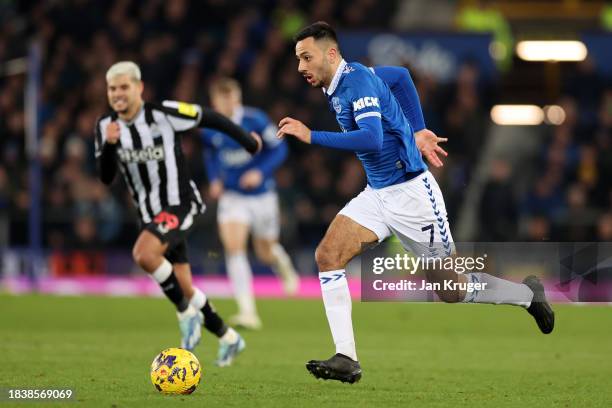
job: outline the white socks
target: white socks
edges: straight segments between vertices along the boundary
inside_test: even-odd
[[[224,335],[219,338],[219,342],[230,343],[228,344],[235,343],[238,339],[238,335],[236,331],[233,328],[229,327]]]
[[[252,285],[252,271],[245,252],[241,252],[233,254],[226,255],[226,264],[228,275],[233,287],[236,300],[238,304],[239,314],[248,315],[256,315],[256,310]]]
[[[169,278],[172,273],[173,269],[172,264],[164,257],[162,262],[154,272],[150,275],[154,280],[160,284],[164,282]]]
[[[194,293],[191,298],[190,300],[190,304],[196,308],[197,310],[201,310],[204,306],[206,304],[207,298],[205,294],[198,288],[194,285],[193,288]]]
[[[323,272],[319,272],[319,276],[323,300],[329,325],[331,330],[333,339],[336,346],[336,352],[347,356],[356,361],[357,359],[351,314],[352,308],[351,299],[345,269],[331,271]]]
[[[526,308],[530,306],[533,296],[532,290],[524,284],[515,283],[507,280],[501,279],[485,273],[469,273],[464,275],[468,278],[468,283],[486,283],[485,289],[481,290],[476,290],[472,292],[467,292],[463,303],[478,303],[501,304],[505,304],[521,306]]]
[[[272,245],[271,250],[274,260],[274,261],[271,267],[275,274],[281,279],[285,293],[289,295],[295,295],[299,289],[299,277],[296,272],[292,262],[282,245],[277,242]]]
[[[275,259],[275,261],[272,266],[272,267],[277,275],[283,275],[287,269],[291,270],[293,267],[291,260],[282,245],[278,243],[272,245],[271,251]]]

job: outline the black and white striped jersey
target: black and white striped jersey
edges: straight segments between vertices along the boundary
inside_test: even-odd
[[[190,178],[180,144],[179,133],[195,128],[201,124],[202,108],[198,105],[172,101],[165,101],[161,106],[146,102],[131,123],[120,119],[113,113],[101,117],[95,125],[95,158],[100,158],[106,138],[106,126],[112,121],[117,121],[120,127],[120,139],[116,146],[118,166],[122,173],[143,222],[148,224],[164,208],[168,206],[189,205],[191,201],[196,203],[200,212],[205,208],[196,185]]]

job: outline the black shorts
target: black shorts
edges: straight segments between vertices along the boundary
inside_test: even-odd
[[[183,205],[166,207],[160,212],[156,214],[152,222],[144,224],[143,228],[154,234],[164,243],[169,244],[165,256],[170,263],[188,263],[186,237],[191,230],[198,216],[202,214],[203,210],[202,206],[195,202]]]

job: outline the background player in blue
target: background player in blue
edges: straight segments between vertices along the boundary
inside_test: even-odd
[[[415,142],[414,133],[398,101],[384,81],[371,70],[358,63],[347,63],[341,56],[334,30],[327,23],[317,22],[302,30],[296,37],[296,55],[299,61],[298,70],[312,87],[322,87],[343,133],[312,131],[296,119],[284,118],[279,124],[278,137],[290,135],[304,142],[354,151],[364,166],[368,184],[365,190],[347,204],[334,219],[315,253],[326,313],[336,348],[336,354],[327,360],[310,360],[305,367],[316,377],[353,383],[361,378],[362,373],[357,358],[351,318],[351,300],[345,273],[346,264],[367,245],[379,242],[393,234],[400,240],[406,249],[418,255],[424,254],[428,257],[450,256],[455,252],[442,194],[433,176],[429,173]],[[487,289],[468,293],[464,290],[441,290],[436,292],[442,301],[520,305],[528,310],[544,333],[550,333],[554,325],[554,314],[546,301],[543,286],[536,277],[528,277],[521,285],[483,273],[458,274],[451,270],[429,270],[425,273],[429,282],[484,283]],[[406,103],[417,104],[408,95]]]
[[[285,291],[292,295],[298,290],[299,280],[289,257],[278,241],[280,229],[280,215],[278,199],[275,189],[274,172],[287,157],[287,147],[285,142],[276,138],[277,128],[262,110],[243,106],[241,100],[241,90],[237,81],[229,78],[220,78],[210,85],[210,96],[212,107],[245,129],[262,135],[263,149],[257,156],[250,156],[232,137],[212,129],[205,129],[202,133],[205,146],[205,161],[210,184],[210,196],[214,199],[219,199],[218,212],[219,234],[224,247],[227,271],[233,286],[239,312],[229,320],[235,325],[253,329],[261,328],[261,321],[256,310],[252,285],[252,273],[247,256],[247,246],[249,233],[253,234],[253,244],[256,255],[264,263],[270,266],[282,280]]]

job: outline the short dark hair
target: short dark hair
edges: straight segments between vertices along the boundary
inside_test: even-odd
[[[335,30],[327,23],[323,21],[318,21],[299,31],[293,38],[296,43],[309,37],[313,37],[315,40],[319,40],[324,39],[330,40],[338,44],[337,36]]]

